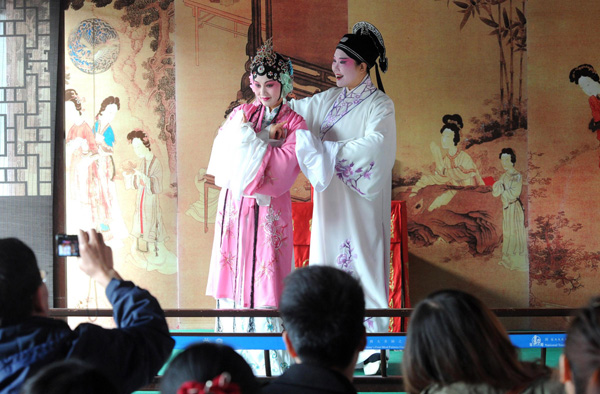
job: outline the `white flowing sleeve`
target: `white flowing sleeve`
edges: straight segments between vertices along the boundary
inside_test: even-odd
[[[327,141],[323,142],[308,130],[296,130],[296,154],[300,168],[317,192],[325,190],[331,181],[335,171],[336,159],[337,154],[343,143]]]
[[[242,123],[243,110],[240,109],[233,115],[226,122],[220,129],[218,134],[214,141],[207,172],[215,177],[215,184],[231,191],[236,199],[240,199],[245,189],[256,176],[260,167],[268,145],[257,137],[251,123]]]
[[[368,109],[369,113],[363,137],[345,140],[338,153],[335,168],[335,175],[352,190],[368,200],[373,200],[390,180],[391,172],[395,163],[396,149],[396,129],[394,104],[389,97],[383,95],[373,101]]]
[[[295,112],[302,116],[306,122],[307,117],[307,113],[311,111],[311,107],[313,104],[318,104],[319,99],[319,95],[315,95],[307,97],[300,99],[292,99],[287,101],[286,104]]]
[[[328,141],[322,142],[319,137],[321,119],[322,117],[318,112],[322,112],[326,94],[325,92],[298,100],[292,100],[288,103],[293,110],[304,118],[309,130],[296,130],[296,155],[301,170],[309,180],[316,191],[320,192],[326,189],[331,181],[335,172],[336,157],[343,143],[339,142]]]
[[[319,114],[322,112],[325,99],[327,95],[327,92],[321,92],[309,97],[303,98],[298,100],[296,99],[289,100],[287,103],[293,111],[303,117],[309,130],[313,132],[314,135],[319,135],[321,122],[324,115]]]

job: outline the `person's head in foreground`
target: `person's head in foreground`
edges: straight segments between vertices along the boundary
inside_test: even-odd
[[[586,308],[580,310],[567,331],[567,337],[563,354],[559,363],[561,380],[565,385],[566,394],[600,393],[600,297],[593,297]]]
[[[405,387],[408,393],[495,392],[505,392],[513,390],[520,393],[529,391],[533,387],[552,383],[551,387],[543,387],[548,392],[561,392],[556,382],[547,382],[545,378],[552,372],[539,364],[519,362],[517,351],[497,317],[477,298],[467,293],[456,290],[443,290],[434,293],[418,303],[410,318],[402,364]]]
[[[366,336],[364,324],[365,307],[364,294],[360,283],[350,275],[339,269],[323,266],[310,266],[296,270],[285,279],[285,285],[280,300],[280,312],[284,326],[283,339],[290,354],[298,363],[316,364],[323,367],[335,369],[351,379],[358,354],[366,346]]]
[[[21,389],[21,394],[115,394],[119,392],[111,381],[103,374],[99,370],[84,362],[76,359],[67,359],[47,365],[27,380]]]
[[[0,328],[19,323],[33,315],[47,316],[49,311],[48,300],[48,291],[42,279],[34,252],[23,242],[15,238],[0,239]]]
[[[359,85],[370,71],[374,65],[376,69],[376,76],[379,89],[385,92],[379,73],[379,68],[385,73],[388,67],[388,60],[386,56],[386,51],[382,35],[376,27],[367,22],[362,21],[357,23],[353,26],[352,33],[344,35],[340,40],[333,55],[332,70],[336,79],[336,83],[338,87],[345,87],[351,90]],[[379,57],[379,67],[376,62]]]
[[[206,394],[210,393],[221,394],[250,394],[259,392],[260,387],[250,367],[242,357],[229,346],[211,343],[201,343],[189,347],[173,359],[169,365],[161,381],[161,394]]]

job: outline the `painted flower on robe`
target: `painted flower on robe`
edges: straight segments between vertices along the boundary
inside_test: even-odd
[[[357,191],[359,194],[363,195],[363,193],[358,186],[358,181],[363,177],[370,180],[372,174],[371,170],[373,169],[375,163],[373,161],[369,163],[369,167],[365,169],[362,167],[354,168],[355,163],[353,162],[347,165],[348,161],[346,159],[342,159],[336,163],[335,170],[336,170],[336,174],[340,180],[350,187]]]
[[[263,281],[266,280],[271,280],[277,267],[276,262],[274,258],[270,259],[272,260],[266,261],[262,261],[259,268],[258,273],[259,280]]]
[[[371,162],[370,165],[370,169],[364,172],[363,177],[366,179],[371,179],[372,172],[369,170],[374,166],[374,162]]]
[[[357,256],[351,252],[353,252],[353,248],[351,247],[351,243],[350,239],[346,239],[340,246],[340,253],[337,258],[337,264],[339,268],[349,273],[353,274],[352,263]]]
[[[276,252],[279,251],[284,244],[287,239],[285,235],[285,229],[288,225],[282,225],[278,224],[281,216],[281,211],[276,211],[269,207],[269,209],[265,216],[265,220],[263,224],[264,232],[264,240],[265,244],[271,245]]]
[[[231,254],[227,254],[223,252],[221,252],[221,258],[220,262],[223,269],[228,269],[229,271],[233,273],[235,272],[234,263],[236,259],[236,256]]]
[[[342,180],[343,180],[350,177],[355,174],[354,173],[353,169],[354,163],[346,164],[348,160],[344,159],[337,163],[335,168],[336,170],[337,176]]]

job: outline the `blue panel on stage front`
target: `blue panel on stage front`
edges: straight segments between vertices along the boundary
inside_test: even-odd
[[[404,349],[406,340],[405,336],[396,335],[394,336],[368,336],[366,349],[373,349],[400,350]]]
[[[175,349],[183,349],[195,343],[208,342],[225,344],[235,349],[249,349],[272,350],[285,350],[285,346],[281,337],[256,337],[234,336],[200,336],[172,336],[176,343],[175,344]]]
[[[519,348],[559,348],[564,346],[566,338],[566,334],[562,333],[554,333],[550,334],[538,333],[533,334],[511,334],[510,339],[515,346]]]
[[[286,350],[283,341],[280,336],[251,337],[242,335],[238,336],[178,336],[173,336],[176,343],[174,349],[183,349],[192,344],[203,342],[221,343],[228,345],[235,349]],[[510,338],[513,344],[519,348],[557,348],[564,347],[564,343],[567,335],[563,333],[533,333],[531,334],[511,334]],[[367,336],[367,349],[403,350],[406,343],[406,336],[402,335],[387,335],[385,336]]]

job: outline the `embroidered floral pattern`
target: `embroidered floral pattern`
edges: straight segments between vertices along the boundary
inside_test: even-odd
[[[269,207],[264,219],[264,223],[262,225],[264,229],[265,240],[264,243],[270,245],[274,250],[276,254],[284,244],[287,238],[284,233],[284,229],[288,226],[286,225],[280,225],[277,223],[280,219],[281,215],[281,211],[276,211],[271,207]]]
[[[269,184],[273,185],[277,179],[278,178],[273,177],[269,166],[268,164],[258,184],[257,188],[260,188],[267,184]]]
[[[364,194],[358,186],[358,181],[363,177],[370,180],[372,175],[372,170],[374,166],[374,161],[371,162],[367,168],[360,167],[355,169],[355,162],[349,162],[345,159],[344,159],[337,162],[335,168],[336,174],[340,180],[363,196]]]
[[[236,208],[235,204],[229,201],[226,206],[224,214],[225,216],[224,224],[225,226],[223,230],[224,238],[229,238],[232,236],[235,229],[236,222],[235,219],[238,213],[238,209]]]
[[[224,219],[224,215],[222,210],[219,210],[217,213],[217,218],[215,221],[215,232],[220,231],[222,228],[222,224]]]
[[[354,249],[351,247],[351,243],[350,239],[346,239],[340,246],[341,253],[337,256],[336,262],[339,268],[346,272],[353,274],[353,260],[357,257],[356,254],[353,254]]]
[[[263,281],[267,280],[268,281],[272,280],[276,267],[276,262],[274,258],[272,258],[268,261],[261,261],[257,273],[258,279],[259,281]]]
[[[268,317],[266,319],[266,328],[268,332],[276,332],[275,325],[273,321],[273,319],[274,318]]]
[[[228,270],[232,273],[234,273],[235,269],[234,265],[235,265],[236,256],[232,254],[221,251],[221,256],[220,263],[223,269],[227,269]]]
[[[321,126],[320,135],[321,140],[323,140],[327,132],[331,129],[334,124],[377,90],[377,88],[372,84],[371,80],[368,76],[361,84],[351,91],[344,88],[332,106]]]

